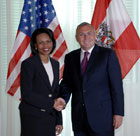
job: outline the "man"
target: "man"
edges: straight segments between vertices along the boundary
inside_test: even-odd
[[[114,136],[114,129],[119,128],[122,123],[122,117],[124,114],[124,100],[122,82],[120,66],[117,58],[114,51],[111,49],[100,47],[95,44],[96,34],[95,30],[92,25],[89,24],[85,22],[80,24],[77,28],[76,33],[76,39],[79,44],[81,48],[73,51],[66,55],[65,60],[65,64],[63,76],[60,86],[62,93],[62,95],[67,103],[72,92],[72,121],[74,136]]]

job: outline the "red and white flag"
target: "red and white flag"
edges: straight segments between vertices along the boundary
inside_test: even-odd
[[[97,43],[102,46],[109,47],[113,48],[115,51],[119,60],[119,61],[121,68],[122,74],[122,78],[124,78],[136,62],[139,59],[140,55],[140,41],[139,37],[127,12],[122,0],[97,0],[96,3],[92,20],[91,24],[92,24],[97,31]]]
[[[64,64],[64,57],[65,55],[68,51],[67,46],[65,41],[57,18],[56,13],[52,4],[52,0],[25,0],[22,12],[19,26],[14,46],[9,64],[7,76],[6,92],[11,95],[17,97],[19,100],[20,98],[20,90],[19,92],[20,84],[20,71],[21,63],[22,61],[30,56],[31,56],[30,42],[30,38],[33,31],[38,28],[42,27],[46,27],[51,29],[53,31],[56,41],[56,48],[52,55],[52,57],[59,61],[60,63],[60,77],[62,77],[62,75]]]

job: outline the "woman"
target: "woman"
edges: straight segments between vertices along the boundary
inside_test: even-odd
[[[19,104],[21,123],[21,136],[54,136],[57,134],[55,133],[60,134],[62,130],[62,117],[61,113],[54,109],[55,101],[59,96],[59,90],[58,86],[59,82],[59,64],[57,61],[50,57],[50,55],[56,47],[56,43],[54,38],[53,33],[50,29],[44,28],[39,28],[34,31],[31,38],[31,46],[32,54],[33,56],[28,58],[24,61],[22,62],[21,69],[21,97],[22,99],[20,105]]]

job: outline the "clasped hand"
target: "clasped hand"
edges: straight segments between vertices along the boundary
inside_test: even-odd
[[[65,108],[66,104],[65,100],[62,98],[57,98],[56,100],[55,98],[54,105],[55,106],[53,106],[55,110],[60,111],[61,111]]]

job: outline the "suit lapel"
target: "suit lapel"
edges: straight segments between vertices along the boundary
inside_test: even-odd
[[[74,61],[75,61],[73,65],[74,65],[74,69],[75,69],[78,76],[79,78],[80,76],[80,81],[82,79],[81,70],[81,64],[80,57],[81,49],[79,49],[75,55],[74,57]]]
[[[91,55],[89,59],[85,73],[85,75],[88,71],[89,73],[91,69],[92,71],[94,68],[95,63],[97,63],[97,58],[99,57],[97,57],[99,54],[99,48],[96,44],[93,50],[92,49]],[[79,77],[82,82],[81,68],[81,63],[80,59],[81,55],[80,57],[81,51],[81,49],[77,50],[77,51],[74,57],[74,68],[76,71],[77,76]]]
[[[52,59],[51,57],[50,59],[52,66],[52,68],[54,76],[54,79],[52,85],[52,89],[53,91],[57,83],[57,78],[60,79],[56,76],[59,76],[58,70],[58,66],[57,68],[56,64]],[[59,82],[59,81],[58,80],[58,82]]]
[[[50,83],[49,78],[45,69],[39,56],[38,54],[37,57],[36,62],[38,70],[38,71],[40,74],[40,75],[44,81],[44,82],[48,89],[49,87],[49,90],[52,90],[51,87]]]
[[[87,65],[86,72],[86,73],[89,72],[89,71],[94,69],[95,67],[95,62],[96,64],[98,60],[97,60],[99,53],[99,48],[96,44],[94,48],[95,49],[93,49],[90,57]]]

